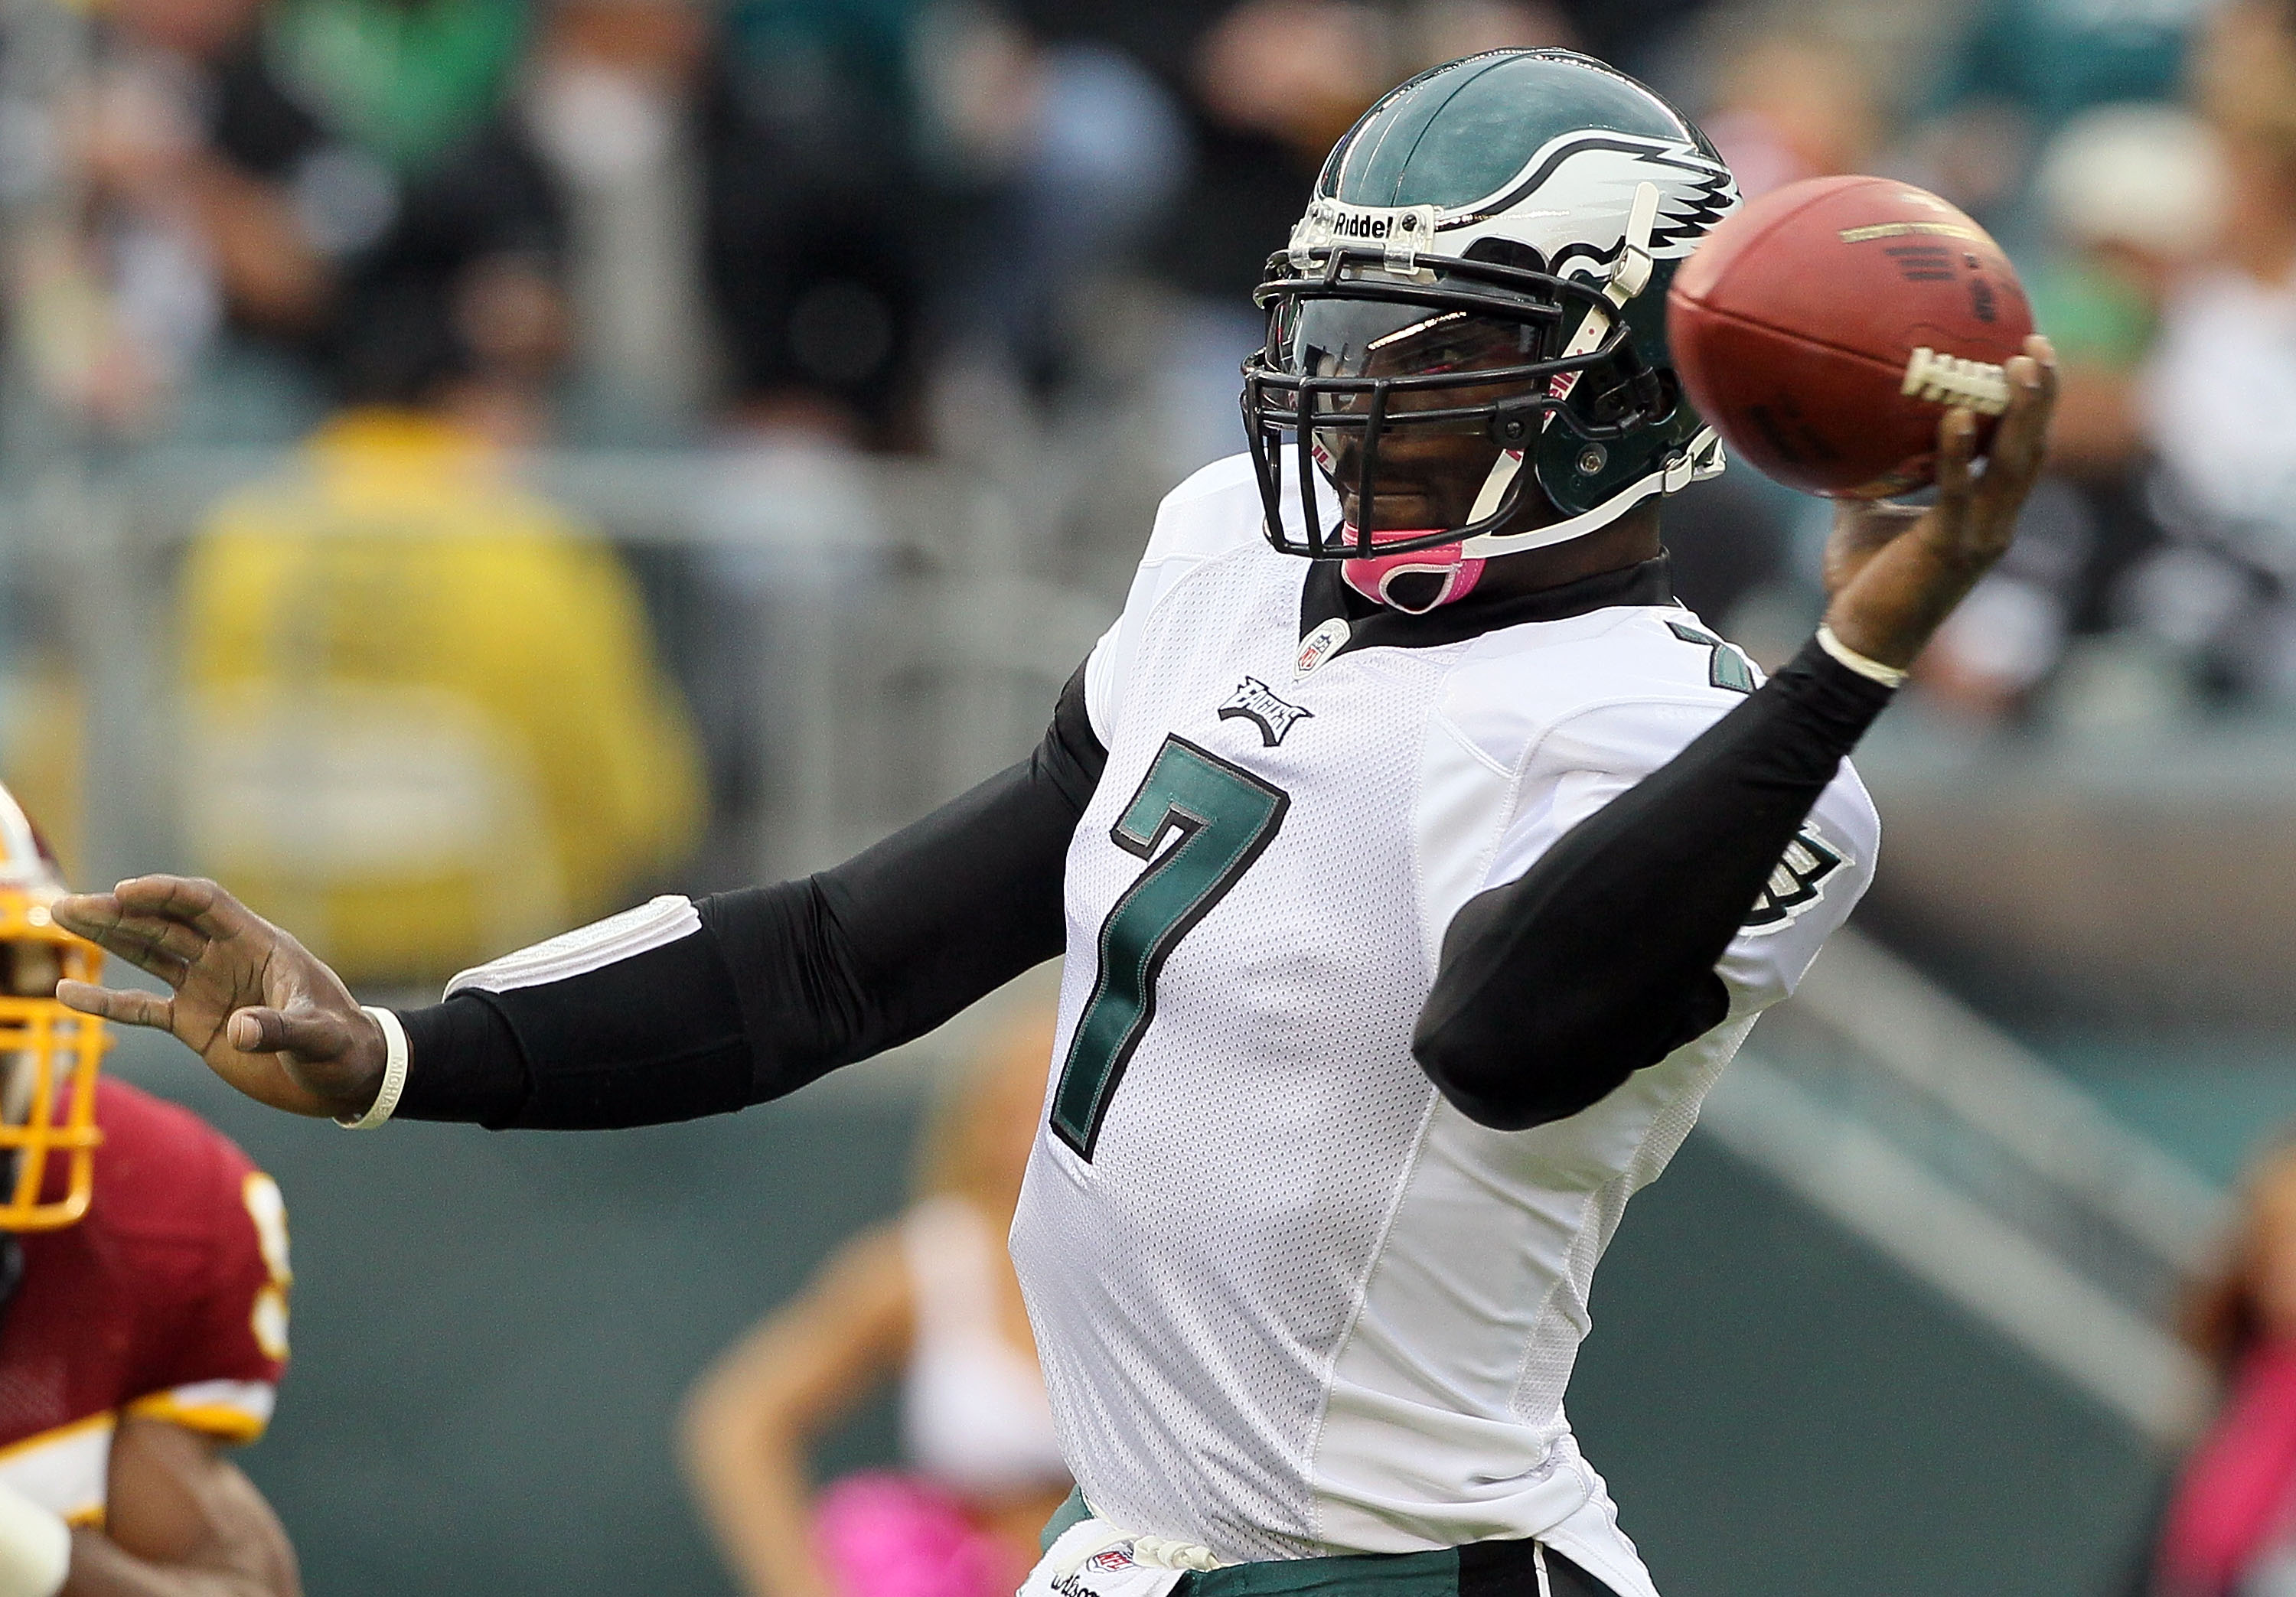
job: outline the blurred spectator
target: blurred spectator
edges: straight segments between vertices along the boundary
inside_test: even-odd
[[[1397,80],[1443,62],[1494,49],[1534,47],[1586,48],[1583,28],[1572,20],[1570,7],[1541,0],[1420,0],[1410,14],[1406,38],[1410,56]]]
[[[1180,286],[1228,303],[1243,303],[1262,275],[1267,257],[1282,246],[1307,203],[1316,175],[1332,144],[1374,100],[1402,77],[1401,13],[1341,0],[1242,0],[1212,23],[1194,46],[1188,78],[1203,126],[1203,159],[1183,214],[1202,225],[1177,228],[1162,262]]]
[[[2115,102],[2173,99],[2178,89],[2185,43],[2218,0],[1979,0],[1939,96],[1946,103],[1988,101],[2015,106],[2044,136],[2087,107]]]
[[[432,168],[459,145],[479,136],[497,112],[527,41],[528,11],[523,0],[277,0],[268,23],[270,58],[292,92],[344,139],[406,174]]]
[[[615,431],[676,430],[693,420],[709,394],[712,356],[701,258],[703,217],[695,91],[709,24],[693,0],[554,0],[519,98],[521,119],[565,202],[568,283],[575,367],[580,387]]]
[[[2069,120],[2045,151],[2033,186],[2047,249],[2026,277],[2037,320],[2058,347],[2062,390],[2051,438],[2051,474],[2030,501],[2011,553],[1939,632],[1922,666],[1925,689],[1969,712],[1988,717],[2016,710],[2057,668],[2072,643],[2123,624],[2125,583],[2161,539],[2144,488],[2152,459],[2141,407],[2163,309],[2181,275],[2214,247],[2222,228],[2228,185],[2216,136],[2191,114],[2166,105],[2102,106]]]
[[[719,1361],[690,1396],[683,1427],[686,1468],[708,1519],[744,1589],[758,1597],[1007,1597],[1036,1559],[1037,1533],[1070,1491],[1021,1293],[1004,1248],[1046,1088],[1054,1035],[1049,1014],[1012,1028],[950,1085],[922,1139],[918,1200],[900,1218],[849,1241],[798,1299],[776,1312]],[[807,1444],[883,1379],[899,1372],[906,1473],[848,1476],[816,1497],[807,1484]]]
[[[455,373],[474,402],[482,390],[494,410],[490,429],[507,442],[533,442],[550,432],[552,395],[571,339],[562,283],[565,217],[549,175],[514,118],[498,110],[462,142],[425,154],[420,165],[387,171],[372,164],[381,223],[361,247],[344,254],[340,303],[318,351],[335,399],[352,405],[406,405],[425,397],[441,372]]]
[[[913,385],[924,294],[920,251],[931,220],[914,151],[915,107],[910,87],[914,0],[734,0],[724,14],[701,102],[707,279],[727,348],[730,381],[751,426],[783,426],[857,442],[890,440]]]
[[[2061,392],[2050,442],[2054,467],[2088,479],[2120,474],[2143,449],[2136,373],[2152,348],[2162,307],[2179,275],[2216,248],[2225,224],[2229,184],[2218,140],[2208,127],[2186,111],[2163,104],[2101,106],[2070,121],[2045,152],[2034,184],[2039,212],[2055,249],[2027,277],[2037,321],[2048,329],[2059,357]]]
[[[115,432],[139,433],[162,423],[226,326],[290,340],[310,332],[331,308],[332,276],[297,191],[298,172],[268,135],[284,104],[258,63],[256,0],[121,0],[106,8],[87,78],[62,106],[67,145],[84,183],[83,210],[64,228],[33,226],[19,244],[26,272],[24,326],[36,368],[68,408]],[[33,178],[18,170],[11,186]]]
[[[1729,164],[1746,200],[1803,178],[1868,170],[1882,137],[1882,109],[1874,83],[1857,54],[1822,37],[1776,34],[1759,37],[1729,56],[1718,75],[1711,104],[1700,123]]]
[[[531,444],[549,435],[554,387],[570,340],[567,308],[559,283],[558,213],[554,192],[530,153],[504,135],[461,151],[455,162],[407,182],[400,190],[400,218],[379,243],[355,262],[324,352],[334,397],[350,405],[406,405],[429,395],[439,373],[453,373],[463,414],[502,443]]]
[[[969,204],[947,304],[941,308],[959,345],[993,345],[1041,392],[1071,374],[1069,350],[1086,295],[1106,285],[1163,215],[1190,167],[1188,134],[1175,100],[1145,70],[1119,51],[1093,40],[1045,41],[1001,12],[947,4],[927,12],[918,68],[933,176]]]
[[[537,409],[560,360],[564,320],[555,279],[561,224],[548,178],[500,104],[524,38],[523,8],[512,0],[444,0],[414,8],[389,0],[292,0],[258,17],[256,0],[122,0],[106,8],[94,72],[67,111],[89,203],[70,228],[29,238],[25,323],[37,365],[76,409],[116,431],[148,432],[172,421],[192,440],[278,441],[307,429],[324,389],[352,402],[401,393],[432,348],[446,343]]]
[[[1577,47],[1638,77],[1651,79],[1671,42],[1694,24],[1701,13],[1722,10],[1713,0],[1560,0],[1554,9],[1561,14]]]
[[[353,404],[407,402],[443,357],[488,386],[506,432],[537,436],[567,337],[559,274],[563,219],[548,176],[504,102],[528,37],[523,0],[283,0],[266,15],[259,69],[277,84],[260,133],[275,161],[293,172],[310,233],[332,259],[339,283],[332,313],[311,348],[334,399]]]
[[[1264,334],[1264,319],[1250,302],[1269,255],[1282,248],[1309,201],[1317,174],[1332,144],[1378,97],[1397,84],[1456,54],[1496,47],[1571,46],[1578,38],[1561,8],[1518,0],[1431,0],[1387,7],[1345,0],[1243,0],[1208,12],[1168,67],[1193,110],[1198,159],[1193,180],[1176,206],[1177,221],[1148,258],[1152,268],[1184,297],[1167,343],[1169,363],[1163,377],[1171,470],[1180,473],[1243,446],[1234,412],[1238,366]]]
[[[2219,0],[1980,0],[1931,98],[1939,113],[1917,135],[1918,178],[1985,222],[2016,247],[2020,242],[2013,204],[2021,197],[2034,154],[2069,119],[2089,108],[2108,103],[2174,99],[2186,40]]]
[[[2219,241],[2206,266],[2180,276],[2164,297],[2156,343],[2143,374],[2137,412],[2145,438],[2161,463],[2151,501],[2172,542],[2134,576],[2127,602],[2132,621],[2191,661],[2209,690],[2231,699],[2290,701],[2296,691],[2296,24],[2283,4],[2247,2],[2226,6],[2213,18],[2194,56],[2194,96],[2225,152],[2224,215]]]
[[[2153,1565],[2152,1597],[2276,1597],[2296,1589],[2296,1145],[2283,1141],[2250,1174],[2226,1266],[2194,1298],[2188,1321],[2189,1339],[2225,1383],[2225,1400],[2218,1417],[2185,1464],[2162,1526]]]
[[[699,762],[685,708],[657,667],[637,591],[611,552],[557,507],[513,485],[496,448],[455,414],[450,384],[430,405],[348,411],[313,438],[304,465],[220,504],[187,553],[180,604],[192,723],[182,793],[193,858],[258,903],[303,917],[318,946],[356,980],[430,979],[612,908],[634,881],[676,863],[695,835],[701,808]]]

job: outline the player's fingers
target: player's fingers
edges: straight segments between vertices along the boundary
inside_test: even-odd
[[[58,923],[78,935],[92,937],[94,929],[118,920],[124,912],[117,896],[110,893],[71,893],[57,897],[50,905],[51,913]]]
[[[1981,493],[1984,509],[1997,515],[2013,518],[2040,471],[2046,456],[2047,430],[2055,399],[2056,374],[2053,353],[2046,340],[2037,336],[2029,342],[2029,352],[2010,361],[2004,372],[2010,389],[2009,405],[1993,442]]]
[[[68,1009],[125,1024],[168,1029],[172,1022],[172,1007],[169,1000],[161,995],[131,989],[113,989],[67,979],[57,985],[56,996]]]
[[[113,894],[128,911],[184,921],[211,938],[223,939],[268,927],[218,884],[207,879],[158,874],[127,880],[116,885]]]
[[[335,1059],[348,1049],[352,1036],[345,1022],[338,1017],[316,1014],[297,1014],[274,1008],[257,1007],[239,1010],[230,1017],[226,1036],[234,1047],[244,1052],[291,1052],[301,1060],[316,1061]]]
[[[1966,407],[1949,408],[1939,421],[1935,471],[1936,499],[1925,521],[1932,543],[1942,545],[1942,553],[1958,556],[1966,534],[1972,496],[1972,463],[1975,453],[1977,425],[1975,414]]]
[[[211,939],[181,922],[151,916],[123,914],[104,929],[104,946],[138,946],[183,964],[197,959],[211,946]]]
[[[190,957],[196,957],[197,945],[204,941],[185,928],[174,929],[195,942],[192,954],[177,952],[152,924],[132,917],[98,918],[55,913],[58,923],[140,969],[169,983],[171,987],[179,986],[187,974]]]

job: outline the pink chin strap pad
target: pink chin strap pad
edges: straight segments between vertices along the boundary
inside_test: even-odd
[[[1488,560],[1464,555],[1460,545],[1453,544],[1393,554],[1346,560],[1341,572],[1347,585],[1369,600],[1410,613],[1424,613],[1465,597],[1477,586]],[[1435,576],[1442,579],[1432,598],[1417,606],[1400,602],[1390,591],[1395,578],[1406,575]],[[1425,536],[1433,528],[1374,531],[1373,543],[1403,541]],[[1355,537],[1354,528],[1345,528],[1346,536]]]

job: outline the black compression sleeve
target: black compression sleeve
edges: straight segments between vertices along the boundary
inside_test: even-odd
[[[1839,665],[1813,641],[1789,665],[1661,767],[1566,834],[1517,880],[1474,897],[1447,928],[1437,979],[1419,1017],[1413,1050],[1447,1099],[1480,1124],[1517,1130],[1575,1114],[1726,1016],[1729,997],[1715,968],[1813,805],[1857,741],[1890,700],[1891,691]]]
[[[478,994],[465,992],[430,1007],[398,1011],[407,1036],[410,1070],[395,1118],[504,1124],[526,1098],[526,1072],[517,1039],[505,1020]],[[418,1059],[426,1062],[419,1071],[411,1066]]]
[[[715,896],[696,905],[700,925],[640,951],[554,979],[500,991],[466,989],[441,1004],[406,1013],[411,1067],[398,1115],[530,1127],[582,1128],[640,1125],[728,1110],[788,1093],[829,1070],[918,1036],[1019,973],[1060,953],[1063,944],[1062,880],[1068,844],[1106,758],[1086,713],[1081,667],[1063,691],[1051,726],[1033,756],[847,863],[808,878]]]

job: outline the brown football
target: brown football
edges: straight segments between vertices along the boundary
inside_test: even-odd
[[[1971,405],[1988,430],[2007,398],[2002,369],[2032,330],[2030,310],[2016,274],[1995,242],[1958,208],[1915,186],[1883,177],[1849,176],[1804,180],[1762,196],[1721,224],[1678,269],[1669,291],[1668,326],[1673,361],[1694,404],[1734,452],[1771,477],[1803,491],[1835,496],[1877,497],[1909,492],[1932,480],[1937,421],[1950,404]]]

